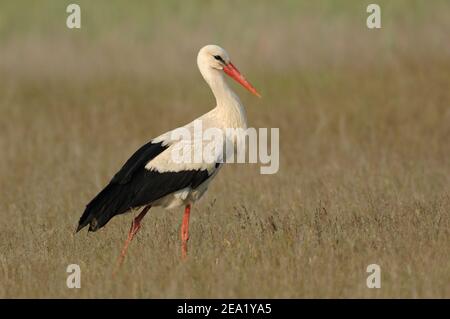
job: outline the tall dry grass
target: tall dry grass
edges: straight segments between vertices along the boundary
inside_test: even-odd
[[[381,1],[383,28],[372,32],[365,27],[365,1],[292,1],[248,3],[215,1],[181,5],[171,2],[79,1],[82,8],[82,30],[65,29],[65,1],[0,2],[0,220],[0,297],[445,297],[449,297],[450,142],[450,46],[447,40],[450,29],[450,8],[446,1]],[[85,203],[98,192],[133,151],[151,137],[187,122],[213,107],[213,99],[196,68],[195,57],[199,48],[206,43],[218,43],[227,49],[234,61],[264,95],[260,101],[234,86],[247,108],[250,124],[256,127],[279,127],[281,142],[279,174],[262,176],[257,165],[230,165],[223,170],[204,199],[193,207],[189,259],[183,263],[179,257],[179,229],[182,211],[152,210],[132,245],[124,267],[114,281],[110,274],[133,216],[118,216],[98,233],[72,235]],[[82,266],[82,288],[73,290],[66,288],[66,266],[72,262]],[[367,289],[365,268],[375,262],[382,268],[382,289]]]

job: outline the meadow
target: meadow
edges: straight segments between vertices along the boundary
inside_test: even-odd
[[[382,7],[382,29],[370,31],[366,26],[366,6],[371,1],[196,1],[179,3],[175,1],[46,1],[0,1],[0,295],[5,298],[322,298],[450,298],[450,41],[450,3],[446,1],[376,1]],[[263,95],[259,100],[237,85],[231,84],[246,106],[249,122],[252,127],[280,128],[280,171],[275,175],[261,175],[256,164],[229,164],[211,185],[208,194],[192,208],[188,260],[180,261],[180,229],[183,210],[168,211],[153,208],[143,221],[143,226],[129,250],[124,266],[114,279],[111,275],[134,214],[119,215],[97,233],[73,233],[84,207],[138,147],[159,134],[190,121],[213,107],[214,100],[196,67],[197,50],[211,42],[226,48],[234,63]],[[66,7],[71,2],[81,5],[82,29],[72,31],[65,27]],[[381,289],[367,289],[367,265],[378,264],[381,268]],[[81,266],[81,289],[67,289],[68,264]]]

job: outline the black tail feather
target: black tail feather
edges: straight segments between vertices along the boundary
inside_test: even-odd
[[[102,227],[114,216],[128,211],[131,207],[128,207],[124,204],[132,202],[127,196],[127,192],[122,192],[122,185],[109,183],[87,206],[80,219],[76,232],[78,232],[86,226],[89,225],[89,231],[95,231]]]

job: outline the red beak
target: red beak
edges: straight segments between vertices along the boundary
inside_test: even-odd
[[[234,65],[230,62],[230,63],[223,67],[224,72],[229,76],[239,83],[249,91],[258,97],[262,97],[261,96],[257,91],[244,77]]]

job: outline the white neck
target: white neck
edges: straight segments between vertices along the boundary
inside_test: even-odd
[[[244,108],[239,98],[228,85],[225,79],[222,71],[211,67],[205,63],[198,62],[198,67],[203,77],[210,87],[216,100],[216,110],[223,121],[228,127],[246,127],[246,117]]]

